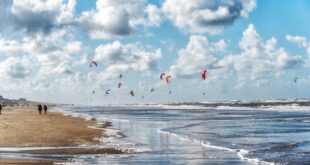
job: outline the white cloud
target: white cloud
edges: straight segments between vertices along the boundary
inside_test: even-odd
[[[82,43],[79,41],[71,41],[73,42],[68,42],[66,45],[65,51],[69,53],[67,54],[77,54],[83,51]]]
[[[39,71],[38,77],[45,76],[51,76],[57,74],[69,74],[73,73],[73,66],[82,65],[89,61],[84,60],[82,55],[86,53],[86,49],[80,41],[73,40],[65,38],[70,34],[69,30],[62,30],[52,31],[49,35],[39,34],[27,36],[20,40],[10,40],[0,39],[0,52],[6,55],[10,55],[16,57],[22,55],[24,55],[32,59],[33,63],[32,65],[38,67]],[[79,58],[80,56],[80,61],[76,62]]]
[[[287,35],[286,38],[287,40],[293,43],[297,43],[300,47],[308,47],[308,45],[310,45],[309,41],[307,41],[307,39],[305,37],[301,36],[295,36]]]
[[[106,39],[110,38],[114,36],[124,36],[132,34],[136,30],[137,26],[141,25],[145,25],[150,26],[154,25],[158,26],[160,22],[160,13],[159,9],[155,6],[150,4],[146,7],[146,0],[133,0],[129,1],[125,0],[98,0],[96,3],[96,10],[87,11],[82,13],[78,20],[80,26],[86,30],[89,34],[92,39]]]
[[[75,19],[75,13],[74,13],[76,2],[75,0],[17,0],[0,1],[0,15],[2,19],[0,25],[0,55],[9,55],[11,56],[2,58],[0,73],[1,77],[8,79],[1,81],[4,90],[10,89],[14,91],[50,90],[49,92],[56,90],[51,88],[60,88],[60,83],[52,86],[48,85],[56,82],[63,82],[62,79],[72,79],[71,84],[73,87],[75,83],[74,78],[76,70],[75,66],[85,64],[86,60],[81,60],[78,64],[74,65],[78,59],[83,59],[82,55],[86,54],[86,48],[81,41],[76,40],[76,34],[73,27]],[[23,78],[23,84],[18,83],[20,78]]]
[[[7,55],[14,55],[18,53],[23,49],[21,45],[20,45],[18,41],[12,40],[8,40],[0,39],[0,54]]]
[[[152,4],[149,4],[145,9],[145,13],[147,13],[148,20],[146,24],[150,26],[154,26],[154,25],[158,27],[160,25],[161,21],[161,10],[156,6]]]
[[[20,79],[28,77],[31,73],[32,69],[31,68],[31,64],[30,59],[26,57],[20,58],[12,57],[10,57],[0,63],[0,74],[3,79],[6,79],[7,77],[11,78],[15,78]]]
[[[228,67],[232,66],[240,80],[245,83],[251,80],[259,80],[270,79],[283,74],[280,73],[286,70],[286,69],[302,67],[304,61],[302,57],[298,56],[292,56],[283,48],[277,46],[277,40],[274,38],[264,41],[256,31],[255,27],[251,24],[243,33],[243,36],[241,40],[239,45],[242,51],[239,54],[227,56],[224,59],[220,60],[219,65]]]
[[[199,36],[195,35],[191,36],[186,48],[181,49],[178,53],[178,57],[175,63],[168,69],[175,77],[187,78],[200,77],[200,73],[204,68],[208,68],[208,83],[218,85],[227,80],[232,81],[230,85],[234,84],[235,86],[240,87],[246,84],[251,84],[262,85],[262,83],[266,83],[275,78],[283,77],[288,69],[302,68],[305,61],[301,56],[292,56],[283,48],[277,46],[277,40],[273,38],[266,40],[262,39],[256,31],[254,25],[250,25],[243,33],[243,36],[239,44],[241,52],[231,55],[227,55],[227,43],[222,39],[214,43],[209,42],[207,38],[203,36]]]
[[[60,27],[66,25],[70,23],[71,24],[74,16],[73,12],[76,4],[75,0],[69,0],[67,4],[62,0],[13,0],[12,4],[7,6],[11,8],[11,10],[6,12],[7,18],[10,23],[8,26],[12,25],[14,29],[20,29],[24,30],[29,33],[33,33],[40,32],[48,33],[54,28]]]
[[[305,48],[308,55],[308,62],[310,65],[310,41],[306,38],[302,36],[294,36],[288,35],[287,34],[286,39],[289,41],[293,43],[295,43],[299,45],[299,47]]]
[[[96,11],[91,11],[83,12],[79,19],[80,25],[89,32],[90,37],[95,39],[99,39],[103,38],[104,39],[109,38],[114,35],[119,36],[128,35],[133,32],[134,28],[138,23],[143,15],[143,10],[144,0],[124,1],[126,0],[98,0],[96,3]]]
[[[190,40],[186,48],[182,49],[178,52],[178,57],[175,64],[170,67],[170,70],[174,76],[181,77],[192,77],[199,74],[202,70],[206,68],[211,69],[217,66],[218,57],[215,55],[218,53],[225,51],[225,50],[227,46],[225,41],[223,40],[218,41],[220,42],[213,43],[209,43],[208,39],[206,37],[202,36],[197,36],[195,35],[190,37]]]
[[[207,33],[214,34],[219,32],[225,27],[233,23],[241,17],[246,18],[256,5],[256,0],[209,1],[205,0],[164,0],[162,8],[152,4],[145,0],[97,0],[96,7],[80,14],[75,13],[76,0],[1,0],[0,5],[0,58],[1,91],[5,90],[9,93],[23,91],[54,94],[55,98],[63,98],[59,94],[60,92],[67,96],[75,95],[75,91],[82,91],[91,94],[91,91],[103,87],[111,87],[112,82],[115,87],[115,78],[120,73],[133,75],[133,77],[141,77],[148,82],[159,78],[152,72],[157,70],[156,63],[162,56],[161,49],[157,49],[144,43],[127,43],[138,38],[134,37],[123,42],[117,41],[98,45],[98,42],[91,39],[110,39],[114,37],[130,35],[141,29],[145,36],[147,32],[155,36],[152,38],[161,41],[162,46],[167,47],[168,53],[175,52],[179,45],[179,41],[166,39],[150,31],[152,26],[159,27],[164,15],[180,29],[189,33]],[[178,56],[174,64],[168,69],[174,76],[184,78],[198,76],[204,67],[210,70],[206,83],[218,85],[219,89],[223,87],[218,80],[224,80],[232,86],[241,82],[262,84],[276,77],[280,77],[286,74],[287,69],[302,67],[304,62],[303,57],[290,55],[285,49],[278,46],[275,38],[265,40],[257,33],[254,26],[250,25],[244,33],[239,45],[241,51],[224,57],[228,46],[226,40],[221,39],[216,42],[210,42],[207,37],[200,35],[192,35],[187,45],[178,52]],[[307,49],[310,60],[310,42],[307,38],[300,36],[287,36],[287,40],[296,43],[301,47]],[[124,77],[125,86],[132,89],[131,85],[142,81]],[[99,67],[88,68],[90,60],[97,60]],[[83,28],[89,34],[90,39],[80,35]],[[164,68],[170,61],[161,61]],[[144,83],[139,83],[140,88],[145,88]],[[178,83],[182,87],[182,79]],[[201,88],[206,88],[204,83]],[[149,83],[152,88],[154,84]],[[194,80],[189,83],[197,82]]]
[[[225,26],[232,24],[240,17],[247,17],[249,13],[255,8],[256,4],[256,0],[244,0],[222,1],[217,1],[195,0],[190,1],[186,0],[165,0],[162,9],[170,21],[171,20],[179,29],[193,33],[205,33],[216,34],[222,31]]]
[[[0,6],[0,15],[2,19],[0,23],[0,30],[6,29],[6,33],[9,31],[21,30],[30,34],[44,33],[47,34],[56,29],[62,29],[68,27],[74,28],[77,27],[81,27],[89,33],[89,36],[94,39],[106,39],[115,36],[125,36],[134,33],[139,26],[159,26],[161,19],[161,12],[159,8],[151,4],[147,4],[147,0],[135,0],[131,1],[121,0],[98,0],[96,3],[96,9],[83,12],[81,15],[76,15],[75,10],[76,0],[2,0]]]
[[[79,56],[81,57],[74,62],[73,66],[77,66],[81,65],[88,64],[91,60],[88,54],[83,54],[85,55]]]
[[[99,77],[103,79],[107,79],[121,73],[132,70],[133,71],[138,71],[142,72],[150,70],[156,70],[156,61],[161,58],[162,54],[160,49],[153,51],[148,51],[143,47],[139,44],[135,43],[136,44],[123,44],[118,41],[105,45],[101,45],[96,48],[95,55],[94,59],[98,62],[99,65],[103,63],[104,64],[109,64],[105,71],[103,71]]]
[[[74,13],[76,4],[76,0],[68,0],[68,2],[66,3],[62,3],[60,10],[61,11],[57,18],[56,17],[56,22],[59,24],[66,24],[71,25],[74,21],[75,23],[75,15]]]

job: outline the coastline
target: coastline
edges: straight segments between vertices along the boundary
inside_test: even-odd
[[[63,113],[57,112],[52,112],[48,111],[47,115],[39,115],[39,114],[35,106],[26,107],[24,106],[17,106],[13,107],[6,107],[2,110],[2,114],[0,116],[0,148],[4,148],[0,152],[0,154],[6,153],[18,153],[48,155],[87,154],[119,154],[123,152],[113,148],[87,148],[79,147],[77,146],[85,145],[92,146],[100,144],[100,138],[107,135],[104,129],[110,125],[110,123],[100,124],[93,120],[87,120],[82,118],[64,115]],[[50,164],[58,162],[60,161],[55,160],[18,159],[12,158],[14,159],[1,158],[0,163],[20,164],[22,162],[32,164]],[[26,148],[26,149],[14,151],[5,150],[5,148],[18,148],[19,147]],[[40,148],[49,147],[53,149],[32,149],[33,147],[42,147]],[[56,148],[58,147],[69,147],[67,148]]]

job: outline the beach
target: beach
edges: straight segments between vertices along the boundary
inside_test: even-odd
[[[26,106],[6,107],[2,111],[2,115],[0,115],[0,147],[71,147],[83,145],[93,145],[100,144],[100,137],[107,136],[104,129],[111,123],[99,124],[94,120],[86,120],[78,117],[66,116],[58,112],[50,112],[46,115],[39,115],[39,114],[35,106],[26,107]],[[19,153],[38,154],[98,154],[121,153],[121,151],[111,148],[98,148],[100,149],[92,148],[77,148],[75,149],[58,149],[36,150],[14,151]],[[54,162],[47,160],[34,160],[0,159],[0,164],[10,163],[11,164],[18,164],[21,162],[32,164],[39,163],[48,164]],[[2,152],[9,153],[5,151],[1,151]]]

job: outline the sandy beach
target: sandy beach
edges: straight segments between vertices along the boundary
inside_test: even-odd
[[[109,123],[98,125],[94,120],[86,120],[81,118],[69,116],[64,116],[62,113],[50,112],[46,115],[39,115],[35,107],[5,107],[2,111],[2,115],[0,115],[0,147],[53,147],[76,146],[84,144],[92,145],[93,144],[99,144],[99,138],[106,135],[104,129]],[[112,148],[86,149],[80,148],[78,149],[66,149],[36,150],[23,151],[23,153],[36,154],[110,154],[121,153],[121,151]],[[29,160],[25,161],[21,160],[16,160],[0,159],[0,164],[10,163],[11,164],[20,164],[20,162],[33,164],[40,163],[46,164],[52,163],[52,161],[46,160]]]

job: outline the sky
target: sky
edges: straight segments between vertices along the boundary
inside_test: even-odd
[[[256,100],[298,98],[309,98],[310,88],[310,77],[308,73],[310,68],[310,19],[310,1],[304,0],[232,0],[86,0],[1,0],[0,5],[0,95],[9,98],[26,98],[30,100],[63,103],[88,104],[94,105],[136,103],[198,102],[230,100]],[[171,82],[167,83],[159,78],[161,73],[172,76]],[[200,73],[207,68],[207,79],[203,80]],[[90,67],[91,61],[96,61],[98,65]],[[136,93],[133,98],[129,93],[132,89]],[[105,96],[106,89],[112,90],[109,95]],[[120,89],[118,83],[123,83]],[[121,73],[123,78],[118,78]],[[149,91],[154,88],[154,92]]]

